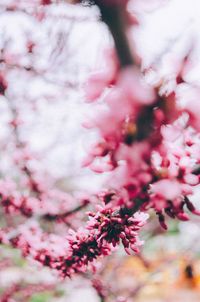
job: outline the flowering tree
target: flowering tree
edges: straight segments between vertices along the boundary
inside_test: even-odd
[[[21,249],[24,256],[52,269],[62,278],[97,270],[97,263],[113,252],[121,243],[127,254],[138,253],[143,242],[139,239],[139,231],[148,221],[149,211],[153,209],[162,228],[167,229],[166,217],[184,221],[189,220],[189,212],[196,215],[200,214],[191,201],[199,183],[200,161],[198,93],[199,88],[186,82],[185,75],[190,62],[190,51],[180,58],[175,64],[172,90],[166,89],[164,78],[149,84],[147,78],[155,66],[143,68],[143,62],[131,38],[131,30],[139,26],[139,21],[131,14],[129,6],[131,1],[94,0],[90,3],[71,1],[79,6],[98,7],[101,21],[105,23],[113,39],[113,47],[106,50],[104,54],[104,63],[101,69],[92,73],[84,85],[85,98],[93,112],[92,118],[84,123],[85,128],[98,130],[98,140],[90,149],[82,165],[97,173],[105,173],[108,177],[106,184],[100,192],[93,194],[80,194],[76,196],[58,186],[59,178],[49,173],[40,165],[42,155],[33,153],[27,133],[27,113],[34,114],[32,124],[34,128],[34,117],[38,111],[42,97],[49,103],[57,101],[61,90],[63,95],[78,88],[76,76],[66,58],[71,52],[66,47],[66,41],[72,28],[73,22],[84,22],[84,16],[73,18],[65,14],[61,17],[71,22],[67,28],[50,32],[53,42],[48,48],[45,46],[52,24],[57,16],[53,14],[59,4],[44,1],[34,1],[33,6],[28,6],[22,1],[10,1],[2,6],[2,12],[10,15],[19,14],[25,18],[30,18],[37,27],[45,23],[48,29],[45,37],[33,35],[27,28],[23,38],[23,50],[18,53],[12,46],[12,39],[1,33],[1,51],[0,88],[1,98],[5,105],[7,114],[1,141],[2,161],[0,186],[1,216],[0,243]],[[52,86],[49,91],[34,97],[30,91],[20,90],[20,82],[15,83],[17,77],[28,82],[45,81],[50,85],[57,85],[57,90]],[[100,280],[92,279],[93,285],[103,302],[106,294]],[[190,89],[191,94],[183,99],[177,94],[180,87]],[[12,294],[7,293],[3,301],[7,301]],[[63,4],[65,9],[73,4]],[[9,158],[9,164],[2,164]],[[56,78],[55,73],[61,76]]]

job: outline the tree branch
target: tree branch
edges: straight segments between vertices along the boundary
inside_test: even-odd
[[[77,206],[71,210],[68,211],[64,213],[58,214],[49,214],[49,213],[42,216],[42,218],[47,220],[52,221],[59,219],[63,220],[64,219],[81,210],[87,206],[89,202],[88,200],[84,200],[82,204]]]
[[[94,2],[99,8],[101,13],[102,21],[107,25],[114,40],[115,46],[120,64],[122,69],[128,66],[134,65],[134,61],[129,45],[128,40],[126,36],[126,28],[125,11],[126,7],[125,3],[118,3],[111,5],[106,4],[106,0],[105,2],[101,0],[94,0]],[[125,1],[120,1],[123,2]]]

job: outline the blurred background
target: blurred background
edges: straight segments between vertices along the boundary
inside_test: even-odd
[[[90,104],[85,102],[84,84],[91,72],[104,66],[103,54],[105,49],[111,46],[113,42],[105,25],[99,21],[99,13],[97,8],[86,3],[83,7],[72,1],[55,1],[48,5],[43,5],[37,0],[0,0],[0,76],[5,75],[8,87],[6,94],[0,95],[0,109],[1,113],[0,128],[0,176],[19,182],[24,191],[26,179],[21,179],[21,162],[28,159],[27,168],[34,172],[34,177],[45,185],[55,188],[65,194],[70,194],[75,199],[80,194],[94,193],[103,188],[109,173],[101,175],[82,167],[83,160],[98,135],[96,131],[87,129],[82,126],[93,114]],[[60,280],[53,272],[34,263],[31,259],[25,260],[19,251],[4,245],[0,245],[0,302],[7,302],[65,302],[108,301],[127,302],[179,302],[200,301],[200,220],[193,216],[190,222],[168,221],[168,232],[163,232],[152,213],[149,223],[140,236],[146,241],[140,255],[128,257],[122,248],[98,264],[96,274],[86,273],[67,280]],[[200,2],[196,0],[134,0],[129,2],[129,10],[137,19],[140,24],[129,33],[136,52],[141,57],[143,70],[146,74],[147,81],[151,83],[162,81],[164,90],[171,91],[174,87],[177,68],[184,57],[190,54],[190,59],[185,75],[187,82],[199,87],[200,81],[199,73],[200,57]],[[0,215],[0,227],[18,224],[17,217],[11,218],[2,211]],[[68,221],[70,227],[76,228],[80,221],[85,221],[84,211]],[[65,232],[49,222],[40,222],[46,231]],[[198,188],[194,202],[198,204],[199,194]],[[179,90],[180,98],[185,92],[185,87]],[[14,122],[18,124],[17,131],[12,127]]]

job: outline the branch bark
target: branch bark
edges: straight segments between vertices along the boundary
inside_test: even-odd
[[[112,36],[114,41],[118,57],[121,67],[122,68],[123,68],[134,65],[134,61],[126,34],[126,21],[125,17],[126,9],[126,1],[120,1],[115,4],[111,5],[106,4],[106,1],[98,0],[94,0],[94,2],[99,8],[101,13],[102,21],[107,25]]]

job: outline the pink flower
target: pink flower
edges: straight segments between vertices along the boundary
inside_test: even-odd
[[[162,180],[155,182],[157,183],[151,184],[150,192],[164,198],[168,200],[173,200],[180,196],[182,192],[180,183],[175,180],[163,179]]]
[[[131,67],[130,67],[121,71],[121,72],[118,79],[118,84],[124,95],[124,99],[130,100],[132,104],[132,106],[145,105],[149,105],[154,103],[155,99],[155,93],[151,86],[145,83],[144,77],[143,79],[141,73],[138,69]]]

